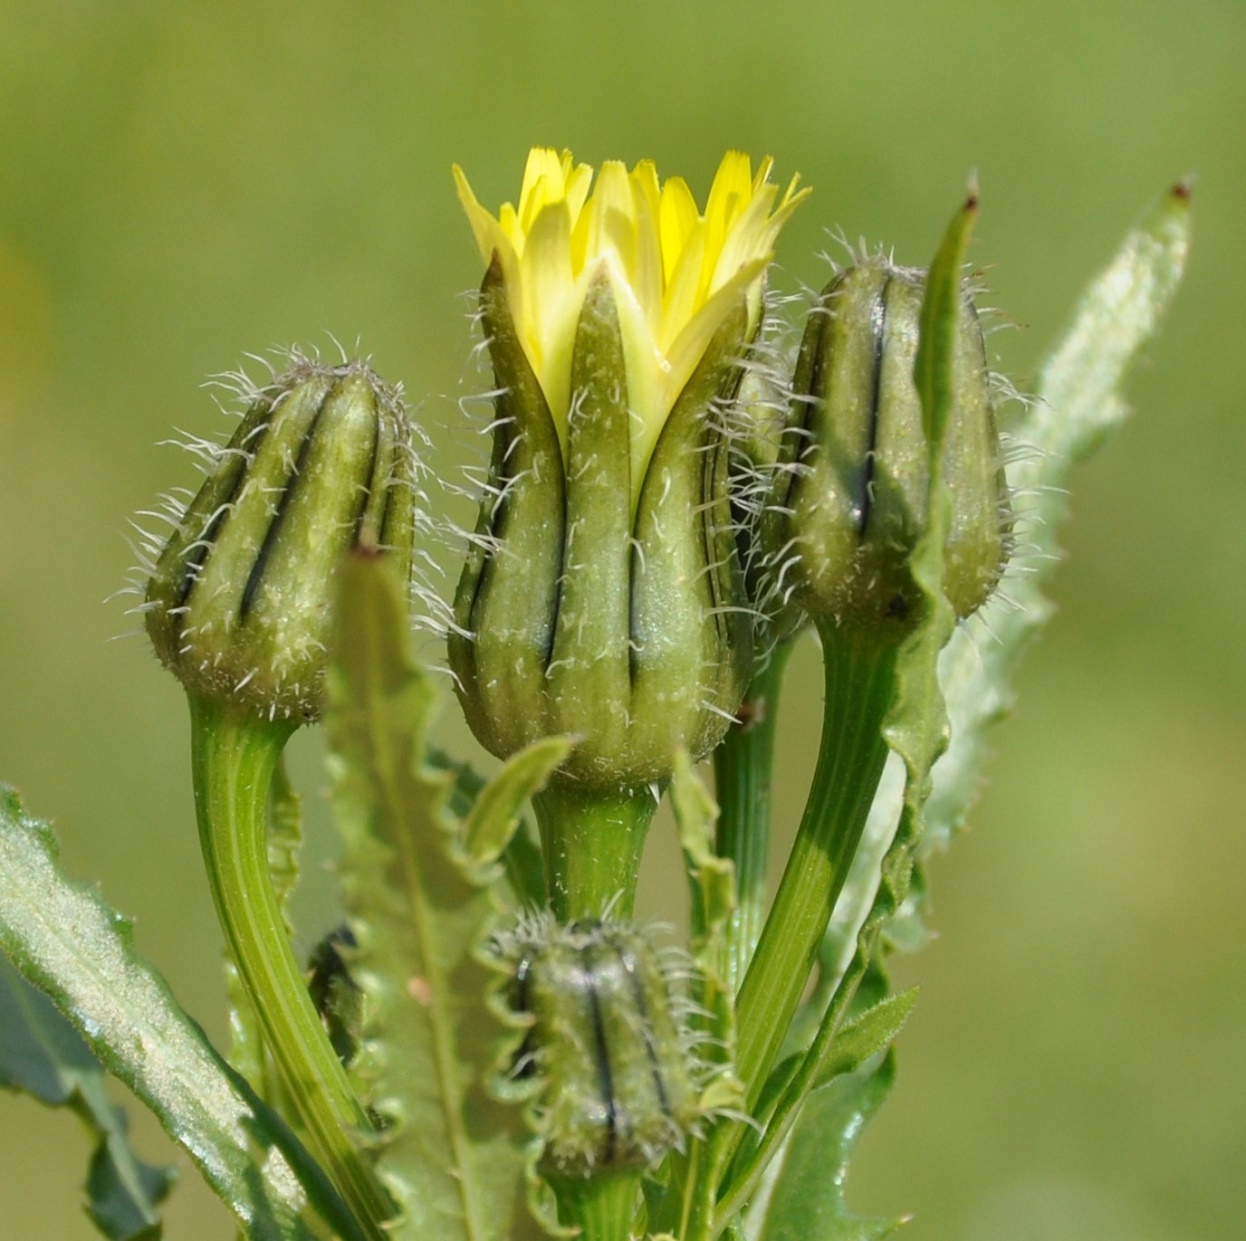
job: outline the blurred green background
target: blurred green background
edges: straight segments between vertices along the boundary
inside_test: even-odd
[[[194,480],[189,460],[158,443],[176,426],[209,436],[224,425],[200,380],[274,344],[360,340],[385,376],[404,380],[452,465],[468,453],[455,401],[484,383],[467,365],[476,254],[450,185],[450,162],[463,163],[483,203],[514,197],[529,144],[569,146],[583,159],[652,157],[703,193],[725,147],[775,155],[780,180],[797,171],[816,189],[780,240],[781,285],[824,280],[828,228],[893,246],[901,262],[925,263],[971,169],[980,174],[985,208],[973,256],[1016,329],[992,339],[1023,391],[1078,291],[1147,202],[1183,173],[1197,173],[1195,250],[1188,279],[1162,338],[1131,384],[1138,416],[1078,478],[1056,624],[1023,669],[1020,713],[994,734],[999,754],[971,831],[934,870],[937,942],[898,971],[924,988],[902,1042],[895,1097],[866,1136],[849,1187],[859,1209],[913,1213],[910,1241],[1192,1241],[1242,1235],[1246,1201],[1246,997],[1242,756],[1246,749],[1243,356],[1246,10],[1242,0],[1013,0],[1009,5],[919,0],[513,3],[4,0],[0,5],[0,773],[59,827],[67,866],[137,920],[138,941],[219,1043],[224,1037],[217,933],[200,873],[187,778],[187,728],[180,690],[153,662],[112,593],[130,565],[126,522],[160,490]],[[0,1237],[90,1238],[78,1204],[87,1146],[69,1118],[0,1097]],[[781,814],[796,816],[817,738],[816,651],[796,663],[782,725]],[[189,1167],[169,1209],[170,1237],[223,1239],[229,1224]],[[327,829],[319,823],[305,910],[309,935],[330,918]],[[304,786],[322,787],[317,742],[303,739],[297,760]],[[149,1122],[137,1121],[143,1152],[175,1159]],[[644,908],[659,915],[676,896],[654,883]]]

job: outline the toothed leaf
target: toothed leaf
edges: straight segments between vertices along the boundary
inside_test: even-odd
[[[935,769],[929,812],[929,846],[941,845],[962,824],[980,782],[983,757],[982,735],[987,726],[1011,709],[1013,698],[1011,679],[1020,657],[1053,610],[1042,591],[1056,563],[1057,536],[1067,511],[1066,483],[1073,465],[1089,456],[1130,412],[1121,388],[1139,352],[1154,336],[1183,276],[1190,240],[1190,198],[1185,185],[1171,190],[1125,238],[1114,258],[1084,291],[1068,330],[1042,366],[1036,397],[1014,434],[1030,450],[1007,466],[1010,488],[1031,498],[1021,518],[1024,539],[1034,550],[1025,556],[1027,573],[1006,575],[1004,589],[1008,597],[989,604],[983,617],[991,635],[984,640],[971,629],[957,632],[940,661],[940,678],[945,689],[952,726],[952,744]]]
[[[691,897],[691,949],[698,968],[696,1003],[710,1015],[710,1030],[726,1052],[734,1038],[734,1008],[726,981],[729,969],[727,927],[736,905],[734,864],[714,852],[715,826],[720,811],[697,774],[686,749],[676,750],[675,768],[671,785],[671,799]]]
[[[125,1114],[106,1097],[104,1069],[81,1037],[44,994],[25,981],[4,956],[0,954],[0,1085],[29,1093],[51,1107],[68,1107],[84,1121],[96,1143],[89,1168],[87,1211],[102,1233],[115,1241],[147,1241],[162,1236],[158,1207],[169,1191],[176,1175],[172,1168],[144,1164],[129,1147]]]
[[[499,1241],[541,1235],[525,1209],[527,1136],[519,1109],[496,1102],[484,1091],[502,1030],[485,1001],[493,977],[477,957],[477,947],[497,913],[490,892],[470,877],[473,869],[444,806],[452,776],[425,763],[426,733],[436,697],[431,682],[407,655],[405,611],[383,564],[358,556],[343,568],[337,653],[329,677],[329,726],[336,812],[344,843],[342,868],[347,913],[359,947],[351,955],[351,973],[363,994],[366,1027],[353,1073],[384,1126],[376,1150],[378,1171],[401,1205],[395,1237],[444,1241]]]
[[[0,945],[24,975],[49,995],[101,1062],[150,1107],[170,1135],[188,1152],[212,1187],[258,1241],[292,1241],[337,1235],[350,1241],[362,1241],[362,1233],[322,1172],[282,1121],[218,1055],[195,1022],[176,1003],[163,980],[134,950],[129,924],[105,905],[94,889],[70,883],[58,872],[55,842],[48,826],[24,815],[14,790],[0,785]],[[100,1168],[101,1186],[108,1172]]]
[[[772,1165],[762,1194],[746,1218],[744,1230],[751,1241],[880,1241],[894,1232],[900,1221],[862,1218],[850,1213],[845,1202],[845,1184],[849,1162],[860,1133],[887,1096],[894,1076],[893,1056],[888,1055],[876,1071],[839,1076],[809,1095],[789,1142]]]

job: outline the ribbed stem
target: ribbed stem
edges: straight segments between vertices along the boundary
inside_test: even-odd
[[[565,923],[582,918],[599,918],[608,909],[613,916],[624,919],[631,916],[645,838],[658,802],[651,788],[595,790],[556,776],[533,800],[542,842],[549,907],[558,919]]]
[[[547,1178],[557,1200],[559,1224],[581,1229],[580,1241],[629,1241],[640,1197],[641,1175],[638,1171],[579,1178],[562,1178],[551,1176]]]
[[[826,689],[820,751],[809,799],[769,915],[738,996],[736,1072],[747,1087],[749,1107],[756,1103],[800,1000],[858,844],[880,779],[888,749],[880,730],[894,693],[895,649],[824,624],[819,626],[822,640]]]
[[[735,868],[738,899],[727,928],[729,985],[733,991],[739,987],[761,932],[767,904],[767,867],[771,810],[771,791],[778,701],[784,672],[794,644],[790,639],[775,647],[766,666],[755,675],[744,698],[737,723],[733,724],[721,745],[714,752],[716,794],[720,809],[717,831],[717,854],[733,861]]]
[[[379,1225],[394,1212],[390,1200],[352,1142],[351,1133],[368,1131],[370,1123],[357,1099],[308,995],[306,983],[291,948],[269,872],[267,844],[267,800],[275,766],[295,726],[286,722],[261,723],[248,716],[235,715],[191,694],[193,780],[200,841],[216,910],[239,973],[314,1149],[370,1237],[380,1240],[386,1235]]]

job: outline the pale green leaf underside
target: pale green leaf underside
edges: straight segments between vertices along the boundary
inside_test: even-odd
[[[1179,185],[1162,198],[1140,225],[1128,233],[1112,262],[1089,284],[1075,310],[1070,327],[1041,368],[1037,395],[1014,434],[1025,450],[1008,468],[1009,485],[1018,496],[1018,540],[1030,548],[1019,560],[1026,571],[1005,574],[1003,594],[987,605],[981,623],[973,622],[957,631],[942,658],[940,668],[952,725],[952,743],[934,770],[934,791],[928,808],[930,845],[942,844],[962,823],[979,785],[983,753],[982,730],[1012,706],[1011,678],[1019,657],[1051,611],[1042,589],[1055,563],[1058,531],[1067,507],[1065,488],[1071,468],[1090,454],[1129,412],[1120,389],[1141,349],[1153,338],[1182,278],[1190,240],[1190,203],[1187,188]]]
[[[403,1210],[393,1235],[415,1241],[501,1241],[541,1234],[526,1211],[525,1163],[529,1141],[519,1108],[495,1102],[484,1090],[504,1030],[486,1002],[494,978],[476,956],[481,938],[497,914],[489,891],[467,878],[473,868],[449,829],[442,809],[450,773],[430,769],[424,762],[426,730],[436,697],[427,676],[408,658],[403,610],[383,565],[360,559],[343,569],[339,646],[330,681],[330,732],[337,818],[344,843],[342,872],[347,913],[359,944],[350,968],[364,995],[366,1017],[361,1056],[352,1069],[361,1092],[387,1125],[377,1144],[378,1169]],[[484,855],[494,857],[506,834],[496,817],[476,824]],[[480,795],[507,819],[517,807],[511,788]],[[544,751],[527,765],[534,779],[543,778],[551,753]]]
[[[150,1241],[163,1235],[157,1208],[174,1181],[174,1170],[144,1164],[129,1147],[124,1113],[108,1100],[103,1067],[71,1024],[59,1012],[49,998],[22,977],[4,955],[0,953],[0,1085],[27,1092],[51,1107],[67,1107],[84,1122],[95,1142],[87,1185],[87,1211],[102,1233],[115,1241]]]
[[[25,816],[14,791],[0,786],[0,945],[29,979],[47,992],[83,1036],[99,1060],[153,1110],[169,1134],[186,1149],[207,1180],[258,1241],[290,1241],[334,1235],[358,1240],[361,1234],[321,1172],[286,1126],[257,1099],[245,1081],[227,1066],[192,1019],[176,1003],[162,979],[133,949],[129,927],[92,889],[72,884],[58,873],[54,840],[47,826]]]

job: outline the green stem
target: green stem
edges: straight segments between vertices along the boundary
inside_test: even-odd
[[[745,1086],[748,1111],[754,1111],[804,990],[865,825],[888,752],[880,730],[894,694],[895,650],[828,625],[820,626],[826,690],[820,751],[806,807],[771,909],[737,997],[736,1074]],[[726,1223],[715,1206],[719,1188],[745,1130],[741,1122],[723,1119],[706,1138],[694,1141],[686,1177],[673,1177],[659,1221],[668,1227],[677,1208],[681,1222],[680,1241],[711,1241]]]
[[[640,1195],[641,1175],[639,1171],[577,1178],[561,1178],[554,1175],[546,1177],[557,1199],[559,1224],[580,1229],[580,1241],[629,1241]]]
[[[746,693],[738,719],[714,753],[716,796],[720,807],[716,853],[734,862],[737,887],[737,906],[731,916],[726,933],[729,977],[725,980],[733,992],[739,987],[761,932],[767,905],[767,870],[771,809],[771,790],[778,700],[784,673],[795,642],[789,640],[776,645],[765,667],[756,673]]]
[[[264,723],[229,711],[191,694],[192,754],[195,800],[202,851],[217,913],[244,985],[315,1150],[370,1236],[380,1241],[385,1235],[380,1223],[394,1213],[389,1198],[352,1143],[351,1134],[370,1130],[369,1119],[355,1096],[308,995],[306,982],[292,951],[270,875],[267,844],[267,799],[276,764],[295,726],[287,722]]]
[[[738,996],[736,1070],[746,1087],[749,1108],[755,1106],[800,1000],[868,816],[888,750],[880,729],[894,693],[895,648],[859,638],[828,623],[820,625],[826,685],[821,745],[809,799],[768,918]]]
[[[645,838],[658,802],[651,788],[595,790],[556,776],[532,799],[542,841],[549,907],[560,922],[601,917],[607,908],[613,917],[626,919],[631,916]]]

